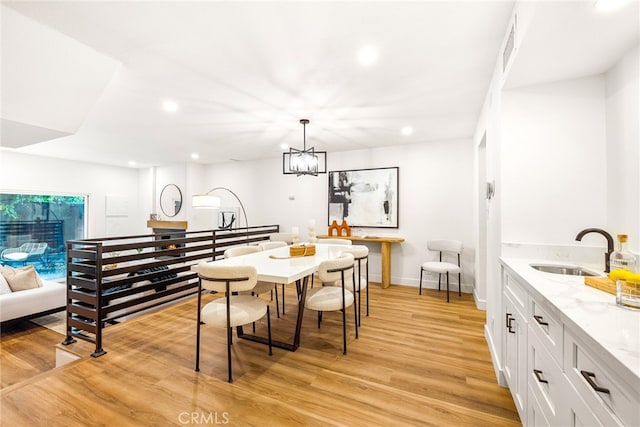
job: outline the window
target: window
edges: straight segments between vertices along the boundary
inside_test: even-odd
[[[85,239],[87,196],[82,196],[0,193],[0,263],[16,267],[27,265],[33,265],[38,273],[45,279],[57,279],[66,277],[66,240]]]

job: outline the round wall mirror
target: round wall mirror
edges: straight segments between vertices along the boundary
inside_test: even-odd
[[[174,217],[180,212],[182,204],[182,195],[181,191],[177,185],[173,184],[167,184],[163,189],[160,195],[160,207],[163,213],[168,217]]]

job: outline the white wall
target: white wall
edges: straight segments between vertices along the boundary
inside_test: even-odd
[[[607,188],[604,87],[604,78],[600,76],[533,86],[502,92],[502,241],[571,244],[579,230],[589,227],[606,228],[606,192]]]
[[[605,75],[606,100],[607,178],[607,226],[612,233],[625,233],[629,235],[629,248],[640,253],[640,133],[639,129],[640,117],[640,88],[639,84],[640,74],[640,47],[637,45],[630,51]]]
[[[494,362],[494,366],[501,366],[500,355],[497,350],[501,345],[501,336],[500,332],[502,323],[499,317],[502,301],[500,291],[501,274],[498,262],[501,244],[501,203],[503,196],[503,185],[501,173],[501,140],[502,136],[501,127],[501,90],[502,82],[500,72],[502,68],[501,61],[497,61],[495,72],[484,102],[474,137],[475,153],[475,172],[474,183],[476,190],[476,202],[474,206],[477,228],[475,237],[478,242],[483,232],[486,236],[486,241],[484,245],[478,247],[478,251],[484,251],[484,256],[480,253],[476,261],[486,260],[484,271],[485,276],[477,280],[477,285],[474,294],[478,307],[487,309],[487,314],[485,334]],[[483,201],[484,195],[479,189],[485,186],[485,182],[493,182],[495,186],[495,194],[489,201]],[[483,269],[479,267],[475,269],[480,275]],[[482,143],[483,135],[485,136],[484,147]],[[484,209],[484,214],[480,213],[480,209]]]
[[[358,169],[399,166],[399,229],[353,229],[354,233],[405,237],[405,243],[392,246],[392,283],[417,286],[421,264],[430,256],[426,249],[426,240],[437,238],[461,239],[465,246],[463,257],[464,276],[463,281],[469,292],[474,281],[473,277],[475,253],[473,233],[473,145],[470,139],[417,144],[328,154],[328,170]],[[324,234],[327,223],[328,175],[298,177],[282,174],[281,157],[262,161],[209,165],[203,179],[192,192],[206,191],[215,186],[228,187],[238,194],[245,206],[250,224],[256,225],[279,224],[282,230],[289,230],[293,226],[299,226],[304,239],[308,220],[315,219],[318,234]],[[380,280],[379,245],[371,244],[371,272],[372,280]],[[221,191],[220,195],[231,207],[237,204]]]
[[[88,195],[88,237],[98,237],[147,233],[145,216],[148,208],[141,205],[139,194],[139,171],[135,169],[109,166],[21,154],[6,150],[0,150],[0,191],[6,192],[47,193],[75,195]],[[126,216],[107,217],[105,209],[107,196],[114,196],[126,204]]]

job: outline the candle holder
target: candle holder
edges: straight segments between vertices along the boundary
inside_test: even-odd
[[[311,243],[316,243],[317,241],[316,233],[315,228],[315,223],[314,219],[309,221],[308,230],[308,242]]]

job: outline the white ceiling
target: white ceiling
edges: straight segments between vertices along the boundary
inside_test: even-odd
[[[107,83],[93,84],[102,88],[84,115],[75,134],[18,148],[23,152],[120,165],[132,160],[143,166],[192,161],[189,154],[198,152],[202,163],[279,157],[282,142],[302,148],[301,118],[308,118],[307,145],[333,153],[352,149],[472,137],[513,7],[513,1],[335,2],[56,2],[1,2],[41,27],[63,33],[69,43],[118,62]],[[614,63],[619,51],[638,42],[637,3],[633,5],[636,21],[622,13],[601,17],[612,24],[598,24],[597,42],[607,54],[598,61],[588,57],[589,47],[551,65],[536,59],[536,48],[525,76],[532,75],[542,66],[545,79],[554,79],[554,66],[565,79],[562,63],[571,63],[574,68],[589,60],[588,72],[603,72]],[[82,89],[79,80],[39,65],[40,78],[71,93]],[[560,4],[574,22],[585,22],[583,30],[593,24],[591,1]],[[34,103],[46,105],[52,111],[71,111],[70,96],[50,95],[41,88]],[[356,62],[357,50],[366,43],[376,46],[380,55],[376,63],[366,68]],[[593,40],[578,30],[576,36],[554,26],[568,42],[591,44]],[[3,76],[11,65],[4,56],[5,44],[20,45],[21,41],[5,37],[3,24]],[[164,113],[161,103],[168,98],[180,105],[176,113]],[[51,51],[50,40],[39,49],[31,49],[29,55],[41,56]],[[3,92],[2,107],[6,112],[17,102],[16,95],[7,98]],[[28,82],[6,82],[2,85],[31,90]],[[413,135],[403,136],[399,131],[404,125],[414,128]],[[70,61],[62,54],[48,60]],[[77,70],[85,70],[85,64],[76,60]],[[622,17],[627,23],[619,35]],[[544,8],[553,17],[553,6]]]

